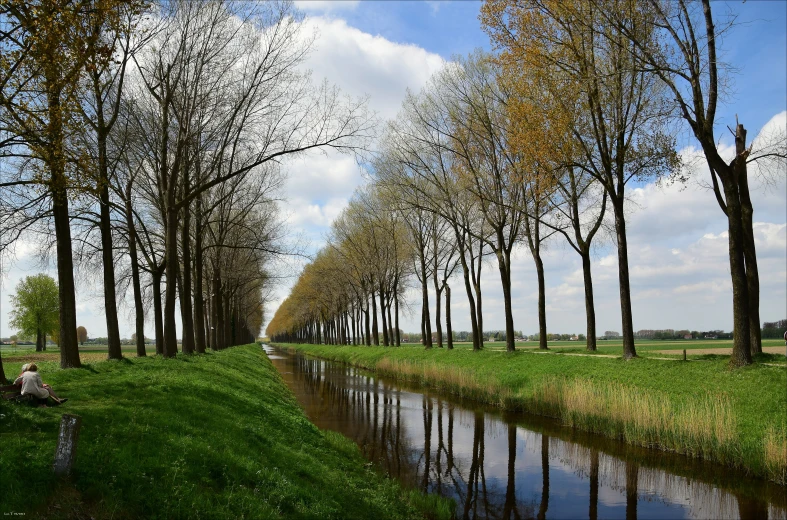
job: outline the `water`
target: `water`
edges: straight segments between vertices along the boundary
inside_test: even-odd
[[[384,378],[342,364],[318,360],[271,347],[264,348],[312,422],[321,428],[337,431],[356,441],[367,458],[406,486],[455,499],[457,518],[490,519],[547,518],[706,519],[787,519],[787,488],[718,466],[674,454],[630,446],[613,440],[568,429],[551,420],[522,413],[508,413]]]

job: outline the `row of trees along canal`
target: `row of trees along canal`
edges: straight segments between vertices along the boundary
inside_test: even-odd
[[[138,355],[145,355],[143,328],[146,314],[155,322],[156,352],[168,357],[177,354],[176,311],[179,300],[182,325],[182,350],[187,353],[252,341],[261,328],[264,292],[270,283],[270,258],[285,252],[283,229],[275,208],[281,160],[319,147],[351,152],[365,146],[374,122],[363,100],[347,99],[329,84],[314,85],[301,66],[315,37],[302,31],[303,17],[287,2],[180,0],[161,2],[106,0],[9,0],[0,6],[0,151],[4,163],[0,173],[0,252],[12,251],[15,241],[24,235],[56,253],[59,293],[61,367],[78,367],[74,265],[103,281],[109,359],[121,358],[117,300],[131,292]]]
[[[735,337],[731,364],[751,364],[753,354],[760,352],[759,289],[746,166],[759,158],[760,173],[774,172],[785,155],[785,135],[757,140],[758,150],[746,145],[746,131],[740,123],[735,130],[736,155],[730,162],[722,159],[714,132],[716,106],[722,81],[716,55],[718,37],[733,25],[730,19],[721,30],[713,22],[710,2],[668,1],[488,0],[482,8],[482,23],[498,51],[494,56],[478,52],[448,64],[420,93],[408,95],[397,118],[387,124],[377,155],[369,169],[373,182],[356,196],[333,226],[328,244],[307,267],[267,328],[268,336],[277,341],[380,344],[377,316],[382,320],[382,344],[399,346],[399,311],[408,279],[419,281],[422,295],[422,338],[427,349],[433,346],[427,287],[431,284],[436,295],[437,346],[443,346],[441,302],[444,293],[447,347],[452,348],[450,278],[460,272],[469,306],[474,350],[482,347],[483,328],[480,277],[485,254],[496,258],[504,297],[507,350],[514,351],[511,281],[511,253],[517,243],[524,243],[532,254],[537,274],[540,349],[548,348],[542,244],[553,235],[562,235],[583,260],[588,350],[597,349],[590,256],[591,244],[611,206],[618,257],[624,358],[635,357],[624,207],[628,183],[683,175],[673,123],[684,119],[703,150],[716,198],[728,221]]]

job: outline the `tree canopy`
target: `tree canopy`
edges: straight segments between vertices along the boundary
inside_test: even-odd
[[[10,325],[19,329],[19,335],[30,337],[35,336],[37,340],[37,350],[41,350],[44,345],[44,337],[53,332],[59,327],[59,314],[58,285],[52,277],[45,274],[32,275],[19,282],[16,287],[16,293],[10,297],[12,305]]]

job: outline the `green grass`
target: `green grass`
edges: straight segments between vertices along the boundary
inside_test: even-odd
[[[627,361],[617,358],[560,355],[556,352],[538,353],[529,348],[510,353],[490,350],[475,352],[467,348],[424,350],[420,345],[397,348],[300,345],[287,345],[309,354],[378,371],[382,374],[418,382],[464,397],[487,402],[510,409],[520,409],[560,418],[567,425],[617,438],[629,443],[678,452],[723,463],[784,484],[787,476],[787,399],[787,372],[785,368],[757,364],[739,369],[729,369],[727,356],[703,356],[703,360],[686,362],[642,357]],[[772,356],[764,355],[762,359],[771,362]]]
[[[309,422],[278,374],[257,345],[251,345],[198,356],[132,358],[86,364],[83,369],[59,370],[56,360],[37,363],[43,378],[61,395],[71,398],[64,406],[44,409],[6,403],[0,405],[0,467],[3,473],[0,512],[26,512],[26,518],[353,518],[449,518],[454,507],[448,501],[407,490],[371,469],[354,443],[339,434],[321,431]],[[83,417],[75,465],[71,479],[57,480],[51,471],[59,422],[62,413],[71,413]],[[22,362],[7,362],[6,373],[16,375]]]

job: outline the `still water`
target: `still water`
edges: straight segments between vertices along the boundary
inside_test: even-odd
[[[612,440],[567,429],[555,421],[522,413],[506,413],[412,385],[397,382],[346,365],[314,359],[282,349],[265,346],[265,351],[311,420],[319,428],[337,431],[354,440],[361,448],[365,456],[385,472],[410,487],[452,498],[457,504],[456,517],[472,519],[579,518],[671,519],[684,518],[709,519],[787,519],[787,488],[751,478],[742,473],[675,454],[637,448]]]

